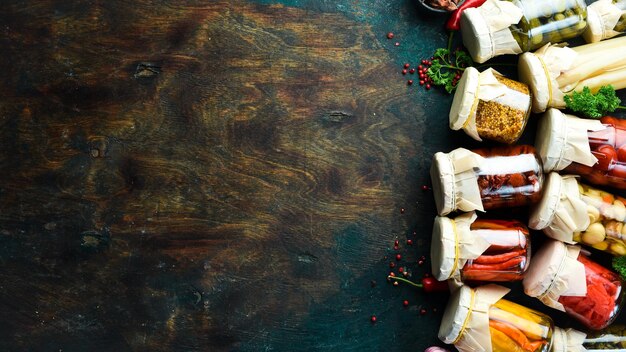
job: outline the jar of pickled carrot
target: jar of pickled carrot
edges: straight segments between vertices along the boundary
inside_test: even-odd
[[[543,179],[544,177],[540,158],[532,146],[515,146],[499,147],[488,149],[479,149],[471,151],[463,148],[459,148],[449,153],[438,152],[434,156],[430,172],[433,185],[433,192],[439,215],[446,215],[455,210],[467,211],[478,210],[482,211],[491,209],[523,206],[537,202],[541,199]]]
[[[463,286],[452,293],[443,316],[438,336],[444,343],[453,344],[461,352],[489,351],[498,352],[526,351],[531,352],[546,352],[550,351],[554,326],[551,318],[544,314],[501,298],[510,290],[503,287],[491,284],[474,288]]]
[[[539,125],[536,142],[537,149],[542,159],[545,171],[558,171],[578,175],[590,182],[597,185],[604,185],[620,189],[626,189],[626,120],[622,120],[611,117],[604,117],[599,120],[588,120],[578,118],[572,115],[566,115],[555,109],[550,109],[544,115]]]
[[[531,254],[529,232],[525,225],[515,220],[496,220],[478,219],[473,212],[463,214],[453,219],[445,217],[436,217],[433,229],[431,248],[431,256],[432,272],[436,279],[440,281],[450,279],[459,284],[463,281],[494,282],[505,282],[522,280],[529,264]]]
[[[549,240],[535,255],[523,283],[526,294],[539,299],[546,305],[565,312],[578,320],[590,329],[597,330],[602,329],[610,324],[614,320],[622,305],[624,297],[623,282],[617,274],[592,261],[584,255],[580,254],[580,247],[568,245],[558,241]]]

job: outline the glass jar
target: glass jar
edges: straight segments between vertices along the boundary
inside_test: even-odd
[[[452,293],[443,316],[438,336],[444,343],[453,344],[460,352],[481,351],[506,352],[516,351],[543,352],[550,351],[554,326],[551,318],[542,313],[501,298],[510,290],[496,285],[488,285],[474,288],[464,286]]]
[[[555,109],[551,109],[546,112],[539,125],[536,143],[538,151],[543,161],[545,171],[559,171],[579,175],[591,183],[621,189],[626,189],[626,121],[611,117],[604,117],[599,120],[591,120],[581,119],[571,115],[566,115]]]
[[[586,339],[583,342],[582,346],[588,350],[595,350],[616,351],[614,352],[622,351],[626,346],[626,326],[621,324],[614,324],[597,333],[588,335]]]
[[[522,280],[529,264],[531,254],[529,232],[525,225],[515,220],[496,220],[478,219],[473,212],[460,215],[453,219],[445,217],[436,217],[433,228],[431,247],[431,262],[433,275],[438,281],[451,279],[458,284],[464,281],[483,282],[505,282]]]
[[[455,130],[462,129],[471,137],[480,141],[484,138],[507,144],[513,144],[520,138],[530,115],[532,104],[529,88],[524,84],[507,78],[491,68],[481,72],[472,67],[468,67],[463,73],[456,90],[449,116],[451,128]]]
[[[457,210],[467,211],[478,210],[482,211],[491,209],[522,206],[537,202],[541,199],[543,179],[544,177],[540,158],[532,146],[521,145],[483,149],[479,149],[471,151],[459,148],[447,154],[440,152],[435,154],[430,172],[433,185],[433,192],[439,215],[446,215],[451,212]]]
[[[588,13],[588,25],[583,35],[585,39],[588,43],[596,42],[605,39],[611,38],[620,34],[626,30],[626,0],[598,0],[587,7]]]
[[[577,260],[585,266],[585,276],[587,288],[587,294],[584,296],[561,296],[558,301],[565,307],[565,311],[570,315],[576,318],[586,326],[591,329],[598,330],[605,328],[615,319],[623,303],[624,294],[623,285],[624,284],[619,275],[600,265],[592,261],[584,255],[579,255]]]
[[[548,306],[565,312],[578,320],[590,329],[599,330],[609,325],[615,318],[621,307],[624,293],[622,288],[623,283],[618,275],[594,262],[580,253],[580,247],[569,245],[559,241],[549,240],[539,250],[534,257],[523,283],[525,293],[532,297],[536,297]]]
[[[538,0],[487,0],[483,5],[477,8],[467,9],[463,12],[460,25],[464,43],[475,62],[482,63],[493,57],[505,54],[518,54],[536,49],[548,43],[559,43],[575,37],[581,35],[587,26],[586,19],[587,15],[586,4],[584,0],[556,0],[552,1]]]

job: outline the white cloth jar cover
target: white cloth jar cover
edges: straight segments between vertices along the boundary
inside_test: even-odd
[[[468,50],[474,61],[478,63],[482,63],[496,56],[507,54],[518,54],[523,51],[513,36],[509,28],[511,25],[519,23],[523,15],[522,10],[509,1],[491,0],[487,0],[484,4],[476,8],[469,8],[462,12],[460,26],[464,45]]]
[[[525,277],[523,281],[524,291],[527,295],[537,298],[548,306],[565,312],[564,306],[557,300],[562,296],[585,296],[587,292],[585,269],[584,265],[577,260],[581,248],[577,246],[567,245],[563,242],[552,240],[548,240],[532,259]]]
[[[489,285],[481,286],[474,289],[464,285],[452,293],[442,319],[438,335],[441,340],[447,344],[453,344],[461,352],[474,352],[479,351],[492,352],[491,336],[489,328],[489,308],[510,291],[509,289],[501,286],[491,284]]]
[[[449,115],[449,120],[451,129],[456,130],[462,129],[471,137],[476,140],[481,141],[476,125],[476,120],[477,108],[479,101],[495,101],[500,104],[510,107],[516,110],[526,111],[528,107],[528,96],[522,93],[512,89],[497,80],[496,75],[503,76],[498,72],[490,68],[482,72],[472,67],[468,67],[464,72],[460,80],[455,93]]]
[[[545,111],[548,107],[565,108],[564,93],[560,89],[557,79],[561,73],[568,70],[572,65],[578,54],[573,50],[569,48],[557,45],[546,44],[546,45],[537,50],[533,53],[528,52],[521,55],[518,62],[518,74],[520,81],[527,84],[532,92],[533,104],[532,112],[539,113]]]
[[[481,237],[472,233],[470,227],[477,217],[474,211],[460,215],[453,219],[442,217],[436,217],[434,223],[431,246],[431,263],[433,276],[440,281],[451,279],[450,280],[452,287],[457,287],[462,285],[461,278],[461,270],[468,260],[477,258],[483,254],[491,244]]]
[[[587,204],[581,197],[576,176],[562,176],[553,172],[549,174],[547,182],[544,188],[544,193],[540,202],[532,211],[529,221],[529,227],[536,230],[542,230],[551,238],[568,243],[575,243],[573,239],[575,233],[586,230],[589,225],[589,219],[587,211]]]
[[[597,163],[598,159],[592,154],[588,137],[588,131],[598,131],[605,128],[599,120],[593,120],[581,119],[572,115],[567,115],[556,109],[549,109],[541,119],[538,127],[535,146],[542,159],[544,171],[559,171],[565,168],[569,165],[574,162],[591,167]]]
[[[434,156],[430,171],[431,178],[433,185],[433,192],[439,216],[444,216],[455,210],[468,211],[477,210],[484,211],[477,181],[478,179],[476,171],[484,161],[483,157],[464,148],[459,148],[447,153],[438,152]]]
[[[583,352],[587,351],[583,346],[586,334],[577,330],[573,329],[563,329],[556,326],[553,332],[552,345],[550,352]]]
[[[626,15],[626,10],[621,9],[613,3],[613,0],[598,0],[587,7],[587,21],[588,25],[583,35],[583,36],[588,43],[597,42],[601,40],[611,38],[620,34],[620,32],[614,30],[621,16]]]

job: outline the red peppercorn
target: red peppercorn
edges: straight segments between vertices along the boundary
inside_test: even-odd
[[[405,278],[406,277],[408,276],[408,272],[407,271],[403,271],[402,274]]]
[[[431,86],[430,84],[426,84],[425,88],[428,90],[430,90]]]
[[[400,211],[401,214],[404,214],[405,210],[404,208],[401,208]],[[412,83],[414,81],[410,80],[411,84],[410,82],[411,85]]]
[[[374,315],[372,315],[370,319],[370,320],[372,323],[376,323],[377,319],[378,318]]]
[[[412,245],[413,243],[411,239],[408,239],[407,241],[407,245]]]
[[[398,281],[394,281],[393,284],[394,286],[398,286],[399,285]]]
[[[407,73],[407,70],[405,69],[404,69],[400,72],[404,75],[408,74]]]
[[[394,243],[395,246],[398,246],[399,244],[399,240],[395,240]]]
[[[394,245],[394,250],[398,250],[399,248],[400,247],[396,245],[395,247]]]
[[[413,68],[409,70],[410,75],[411,74],[414,74],[415,73],[415,69]]]
[[[403,267],[399,267],[399,269],[398,269],[400,273],[404,272],[404,268]]]
[[[422,260],[420,260],[417,262],[419,266],[422,266],[424,263],[424,261]]]
[[[390,262],[389,264],[390,268],[394,268],[395,267],[395,263],[394,262]]]
[[[423,70],[423,66],[421,65],[419,65],[418,68],[418,70],[421,70],[419,71]]]
[[[422,185],[421,188],[424,192],[425,191],[429,190],[429,187],[426,185]]]
[[[405,63],[404,66],[405,69],[407,69],[411,66],[410,65],[409,63]]]
[[[408,80],[407,84],[410,85],[414,84],[413,83],[413,80]]]
[[[408,300],[404,300],[403,302],[403,306],[407,307],[409,305],[409,301]]]
[[[395,277],[395,273],[394,272],[390,272],[388,276]]]
[[[400,261],[402,257],[401,254],[397,254],[396,256],[396,260],[399,261]]]
[[[420,258],[420,260],[424,260],[425,262],[426,258],[423,254]]]
[[[394,38],[394,34],[392,32],[388,32],[390,33],[387,33],[387,37],[388,39],[392,39]]]
[[[425,81],[424,83],[424,80],[420,80],[419,83],[420,85],[424,85]]]
[[[421,314],[419,315],[425,315],[427,313],[426,309],[422,308],[419,313]]]
[[[401,43],[397,42],[396,41],[395,46],[399,46],[400,44]]]

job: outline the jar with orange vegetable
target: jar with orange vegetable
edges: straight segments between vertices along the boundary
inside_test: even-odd
[[[528,205],[540,201],[542,193],[543,173],[540,157],[532,146],[522,145],[471,150],[459,148],[449,153],[438,152],[434,156],[430,172],[433,185],[433,192],[439,215],[446,215],[456,210],[466,211],[495,209]]]
[[[591,330],[599,330],[608,326],[616,317],[623,303],[624,295],[623,282],[617,274],[591,260],[580,252],[580,247],[565,244],[559,241],[549,240],[535,255],[523,283],[525,293],[532,297],[536,297],[548,306],[565,312],[578,320]]]
[[[444,343],[453,344],[461,352],[487,351],[498,352],[546,352],[550,351],[554,326],[551,318],[540,312],[525,307],[502,298],[508,293],[510,289],[491,284],[474,288],[463,286],[452,293],[443,316],[438,336]]]
[[[445,217],[436,217],[434,224],[431,245],[431,261],[433,274],[437,280],[451,280],[458,285],[464,282],[506,282],[522,280],[529,264],[531,254],[529,232],[525,225],[515,220],[500,220],[478,219],[474,212],[461,214],[453,219]]]
[[[567,115],[555,109],[549,109],[543,117],[539,125],[536,143],[537,149],[542,159],[545,171],[560,171],[581,176],[589,182],[597,185],[608,186],[619,189],[626,189],[626,120],[622,120],[612,117],[604,117],[599,120],[593,120],[581,119],[572,115]]]

